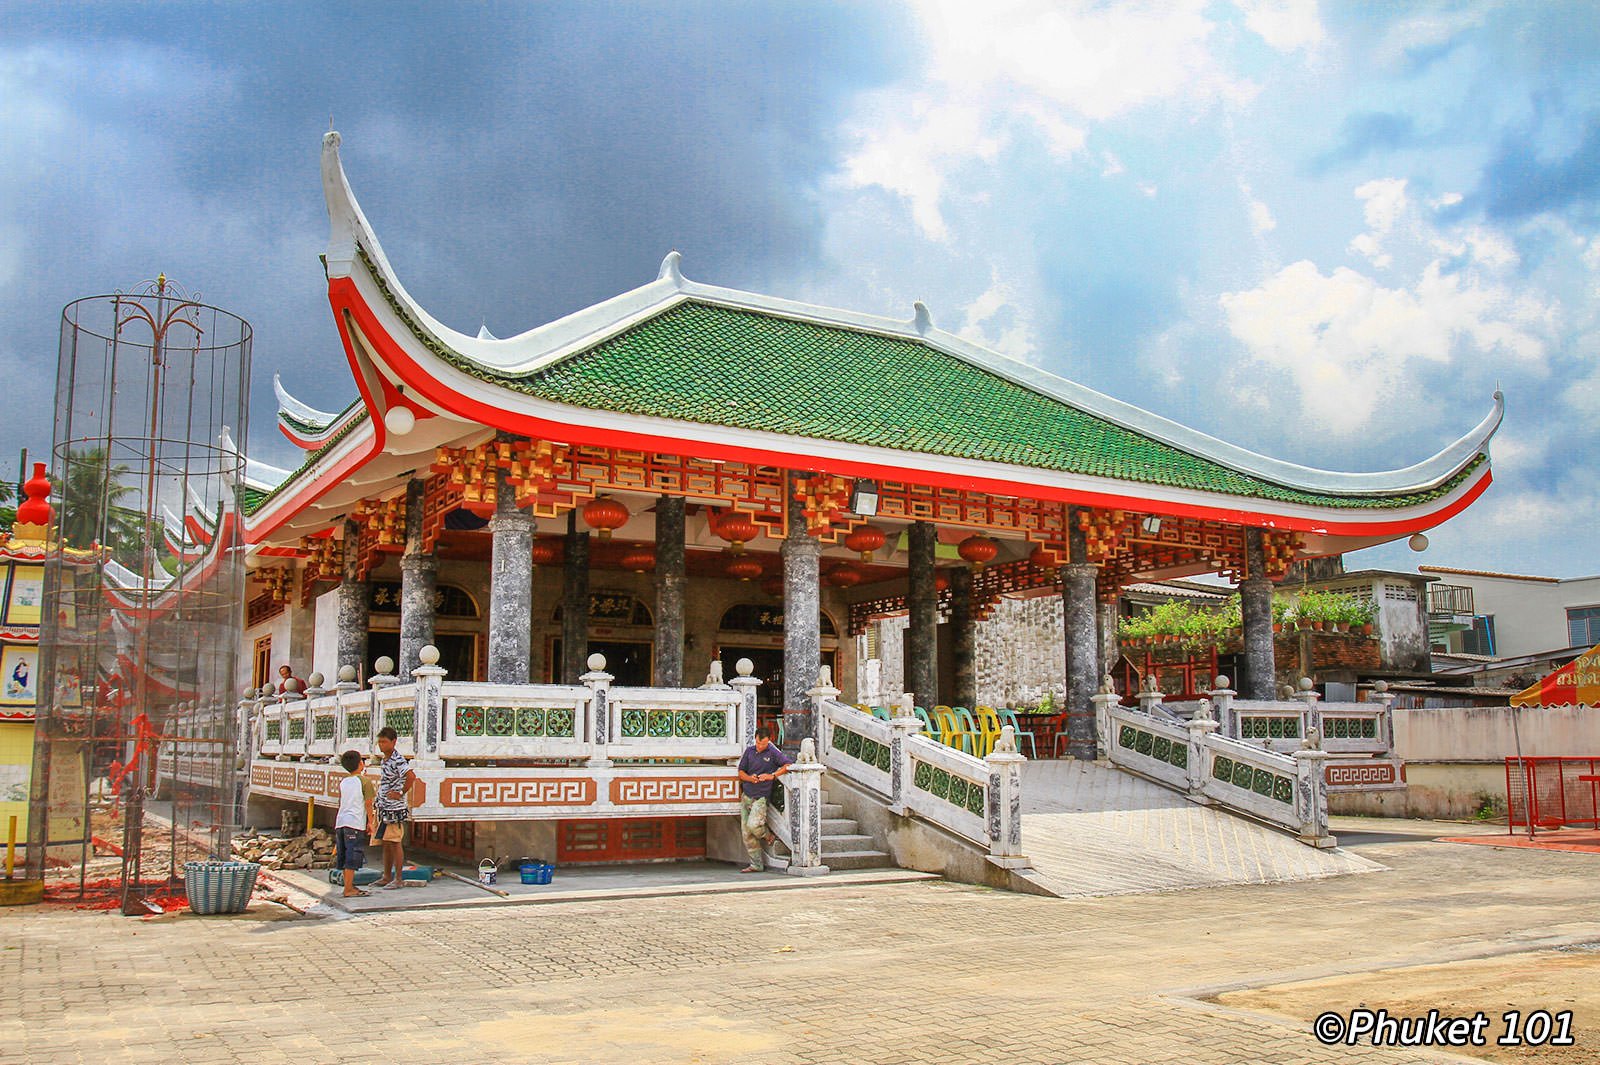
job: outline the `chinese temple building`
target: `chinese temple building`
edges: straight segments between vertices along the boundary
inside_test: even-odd
[[[1057,595],[1065,606],[1066,754],[1096,756],[1094,695],[1105,671],[1104,610],[1133,582],[1222,573],[1240,582],[1245,633],[1241,698],[1274,698],[1271,589],[1293,563],[1410,537],[1464,510],[1490,485],[1489,442],[1501,419],[1501,396],[1480,424],[1432,457],[1392,472],[1318,470],[1255,454],[941,331],[921,303],[904,319],[824,308],[687,280],[674,252],[651,283],[507,339],[455,332],[412,300],[355,198],[333,132],[323,140],[322,177],[332,228],[325,258],[329,302],[360,399],[335,414],[278,386],[280,430],[306,453],[298,469],[249,491],[244,530],[251,566],[245,651],[254,685],[275,684],[280,663],[324,691],[371,681],[375,659],[392,658],[375,691],[424,671],[482,685],[444,700],[445,735],[497,735],[472,692],[582,683],[602,672],[619,688],[678,689],[732,676],[741,658],[761,684],[755,703],[791,746],[819,733],[815,693],[825,666],[849,703],[860,702],[870,654],[863,636],[878,618],[906,615],[903,684],[919,707],[974,705],[974,627],[1002,597]],[[573,818],[585,804],[519,784],[476,806],[442,776],[427,803],[479,811],[480,821],[519,816],[517,803]],[[281,771],[282,753],[255,764],[253,783],[290,799],[305,782]],[[474,768],[527,764],[514,752],[483,746]],[[654,729],[653,711],[619,719],[623,737]],[[624,815],[617,779],[604,817]],[[506,735],[524,735],[521,719],[502,716]]]

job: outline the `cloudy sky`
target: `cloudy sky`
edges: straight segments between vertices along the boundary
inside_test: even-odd
[[[0,367],[7,393],[0,456],[48,449],[57,319],[63,303],[166,272],[256,327],[252,455],[282,465],[298,461],[273,426],[272,372],[313,405],[335,410],[355,396],[331,320],[318,258],[327,237],[317,158],[331,116],[353,185],[410,292],[457,329],[510,335],[652,279],[663,253],[676,247],[694,279],[906,318],[921,298],[942,327],[1239,444],[1306,464],[1360,470],[1409,466],[1475,425],[1503,387],[1509,414],[1493,449],[1496,485],[1470,512],[1437,531],[1425,556],[1390,547],[1352,558],[1360,565],[1440,564],[1567,576],[1600,572],[1594,537],[1600,506],[1592,456],[1600,442],[1600,22],[1591,3],[1320,4],[1313,0],[1123,3],[941,2],[763,5],[675,2],[670,4],[420,5],[0,5]]]

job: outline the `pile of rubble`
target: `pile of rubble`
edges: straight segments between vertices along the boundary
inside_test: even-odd
[[[333,860],[334,840],[331,832],[321,828],[313,828],[310,833],[292,836],[269,834],[250,829],[234,837],[231,851],[236,860],[256,862],[269,869],[300,869],[331,866]]]

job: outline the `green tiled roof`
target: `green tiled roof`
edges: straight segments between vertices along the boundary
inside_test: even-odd
[[[769,432],[1274,501],[1347,509],[1392,509],[1423,503],[1451,492],[1485,460],[1482,455],[1438,487],[1404,495],[1354,496],[1307,491],[1246,474],[1119,426],[918,341],[694,301],[681,303],[603,342],[541,370],[519,375],[503,374],[454,352],[410,316],[362,247],[357,251],[391,307],[424,346],[456,369],[513,391],[577,407]]]
[[[358,414],[342,426],[319,447],[315,451],[308,452],[304,461],[281,482],[270,491],[264,492],[246,488],[242,494],[242,505],[246,515],[254,514],[269,500],[287,489],[316,466],[318,462],[338,445],[357,427],[362,424],[371,416],[364,407]]]

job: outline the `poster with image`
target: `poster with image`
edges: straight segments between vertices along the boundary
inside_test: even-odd
[[[6,607],[5,620],[7,624],[39,625],[42,617],[42,608],[44,568],[40,566],[17,566],[13,569]]]
[[[11,706],[34,706],[37,701],[37,685],[38,647],[6,646],[0,650],[0,705]]]

